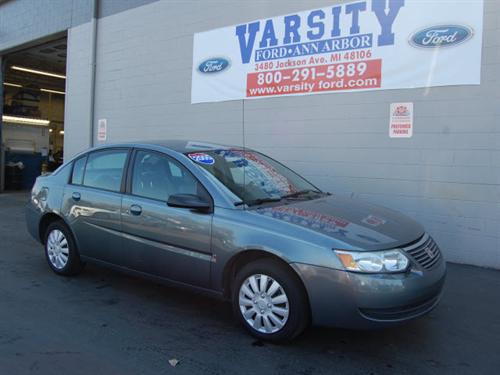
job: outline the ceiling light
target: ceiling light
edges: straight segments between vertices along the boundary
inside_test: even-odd
[[[14,87],[18,87],[21,88],[22,86],[23,85],[11,83],[5,82],[4,81],[3,85],[8,86]]]
[[[58,74],[45,71],[44,71],[17,66],[13,65],[15,66],[11,66],[11,69],[25,72],[42,75],[58,78],[64,79],[67,77],[64,75]]]
[[[59,133],[59,134],[64,135],[64,130],[60,130]]]
[[[64,91],[60,91],[49,89],[41,88],[40,91],[50,93],[59,94],[61,95],[65,95],[65,92]]]
[[[2,121],[8,123],[20,124],[27,125],[48,126],[50,122],[49,120],[40,119],[23,117],[4,115],[2,117]]]
[[[52,133],[53,131],[53,129],[51,127],[49,130],[49,133]]]

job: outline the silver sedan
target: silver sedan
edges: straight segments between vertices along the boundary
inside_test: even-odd
[[[168,141],[107,145],[83,152],[67,162],[51,175],[37,178],[27,209],[27,225],[31,234],[44,245],[49,266],[56,274],[77,275],[87,262],[94,262],[159,281],[188,285],[232,301],[236,317],[249,332],[258,338],[276,341],[293,339],[310,324],[355,328],[366,328],[396,324],[426,314],[438,304],[445,277],[445,263],[437,245],[418,223],[399,213],[377,206],[324,192],[275,160],[253,150],[191,141]]]

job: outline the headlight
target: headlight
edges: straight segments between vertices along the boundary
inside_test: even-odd
[[[356,252],[352,251],[334,250],[346,270],[367,273],[389,273],[402,272],[407,269],[409,262],[408,258],[399,250],[394,250],[371,252]]]

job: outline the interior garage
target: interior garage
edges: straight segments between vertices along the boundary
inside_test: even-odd
[[[3,187],[5,191],[25,190],[30,188],[38,175],[55,170],[63,162],[65,85],[67,38],[63,37],[45,43],[4,55],[3,60],[3,109],[1,135],[2,145],[2,162]]]

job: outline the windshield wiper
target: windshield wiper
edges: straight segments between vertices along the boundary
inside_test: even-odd
[[[277,197],[273,198],[271,197],[267,197],[269,198],[259,198],[246,203],[249,206],[259,205],[265,203],[275,202],[279,202],[283,199],[281,197]]]
[[[321,192],[317,190],[307,189],[308,190],[303,190],[288,194],[281,197],[282,199],[293,198],[299,197],[299,196],[311,193],[316,193],[321,194]]]

